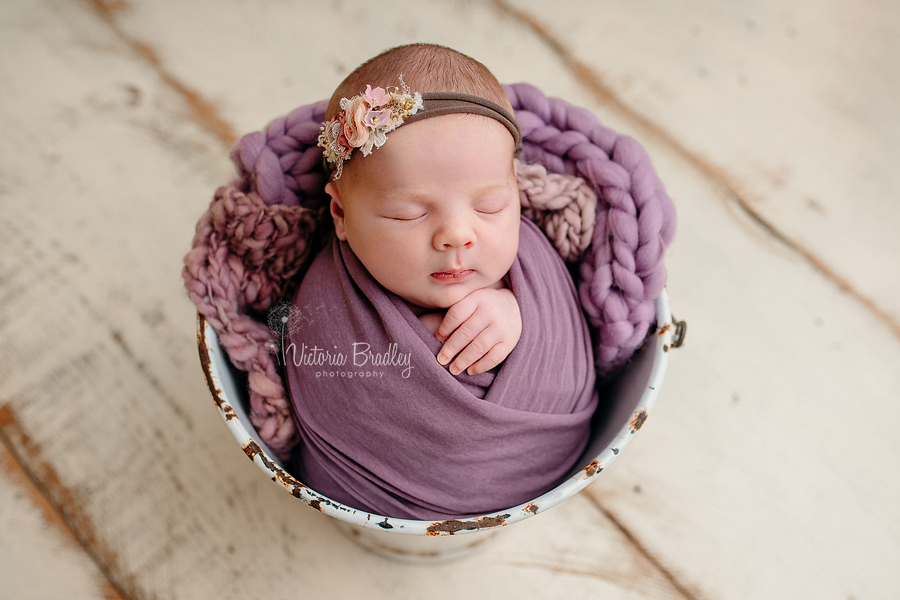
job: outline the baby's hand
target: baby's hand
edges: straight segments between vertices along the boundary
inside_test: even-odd
[[[449,308],[440,325],[435,336],[438,341],[445,342],[437,357],[439,363],[445,365],[456,355],[449,369],[452,374],[456,375],[467,369],[470,375],[476,375],[487,371],[499,364],[507,357],[518,342],[522,329],[521,314],[515,297],[509,289],[482,288],[473,292]]]

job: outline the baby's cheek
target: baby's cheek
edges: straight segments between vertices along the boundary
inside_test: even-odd
[[[506,256],[508,263],[506,266],[507,271],[511,266],[517,254],[519,245],[519,237],[520,219],[516,218],[515,222],[511,225],[507,243],[506,244]]]

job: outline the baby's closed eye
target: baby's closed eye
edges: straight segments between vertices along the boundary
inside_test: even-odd
[[[426,216],[427,212],[421,209],[415,208],[410,208],[404,209],[386,211],[383,216],[388,219],[396,221],[414,221],[422,218]]]
[[[414,221],[419,219],[425,216],[423,213],[422,215],[420,215],[409,217],[387,217],[389,218],[396,221]]]
[[[474,205],[474,209],[478,212],[484,214],[496,214],[502,211],[510,205],[510,198],[490,198],[492,199],[483,200],[478,202]]]

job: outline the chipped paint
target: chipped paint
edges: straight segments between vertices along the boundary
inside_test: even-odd
[[[222,399],[222,391],[217,388],[214,382],[210,368],[211,360],[210,358],[211,354],[205,335],[206,325],[206,320],[204,316],[198,313],[198,326],[197,335],[199,355],[201,364],[210,392],[216,404],[221,411],[224,404],[228,404]]]
[[[211,369],[211,358],[212,354],[206,338],[206,320],[203,315],[198,313],[198,329],[197,336],[200,359],[210,392],[226,423],[235,420],[240,424],[240,419],[229,402],[224,397],[224,392],[217,387]],[[295,497],[302,499],[305,490],[314,495],[309,488],[288,473],[272,460],[268,456],[255,441],[250,440],[242,445],[242,449],[251,461],[255,462],[257,457],[269,474],[272,481],[280,484]],[[308,504],[321,511],[321,503],[325,502],[338,508],[343,508],[324,497],[313,498]]]
[[[537,514],[539,510],[539,506],[534,503],[528,503],[523,510],[532,514]]]
[[[470,520],[448,520],[435,522],[426,528],[426,535],[452,535],[461,530],[479,530],[502,526],[510,516],[510,514],[502,514],[504,515],[485,516]]]
[[[262,453],[261,449],[257,443],[253,441],[251,441],[243,445],[243,450],[251,460],[254,460],[256,456]]]
[[[255,441],[251,440],[243,445],[243,449],[249,458],[254,461],[258,458],[269,472],[271,472],[273,481],[280,483],[291,491],[292,495],[300,498],[300,492],[304,489],[308,489],[305,485],[284,470],[276,463],[270,459],[258,444]],[[317,501],[320,503],[324,501],[332,503],[323,497],[319,497]]]
[[[222,407],[226,421],[229,421],[235,418],[237,418],[237,414],[236,414],[231,406],[226,404]]]
[[[647,419],[648,414],[646,409],[642,409],[635,417],[632,421],[630,425],[632,434],[638,431]]]
[[[598,473],[602,472],[603,468],[599,466],[599,461],[595,459],[588,464],[583,470],[585,477],[590,478],[594,476]]]

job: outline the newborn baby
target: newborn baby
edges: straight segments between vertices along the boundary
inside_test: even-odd
[[[327,186],[336,239],[313,261],[292,303],[301,318],[286,348],[286,376],[301,439],[292,456],[297,475],[316,491],[354,508],[398,518],[438,519],[465,517],[509,508],[548,491],[571,470],[584,449],[597,400],[590,338],[573,283],[559,255],[533,223],[521,217],[513,162],[521,135],[502,87],[483,65],[464,55],[440,46],[416,45],[392,49],[357,68],[334,92],[320,141],[333,174]]]

